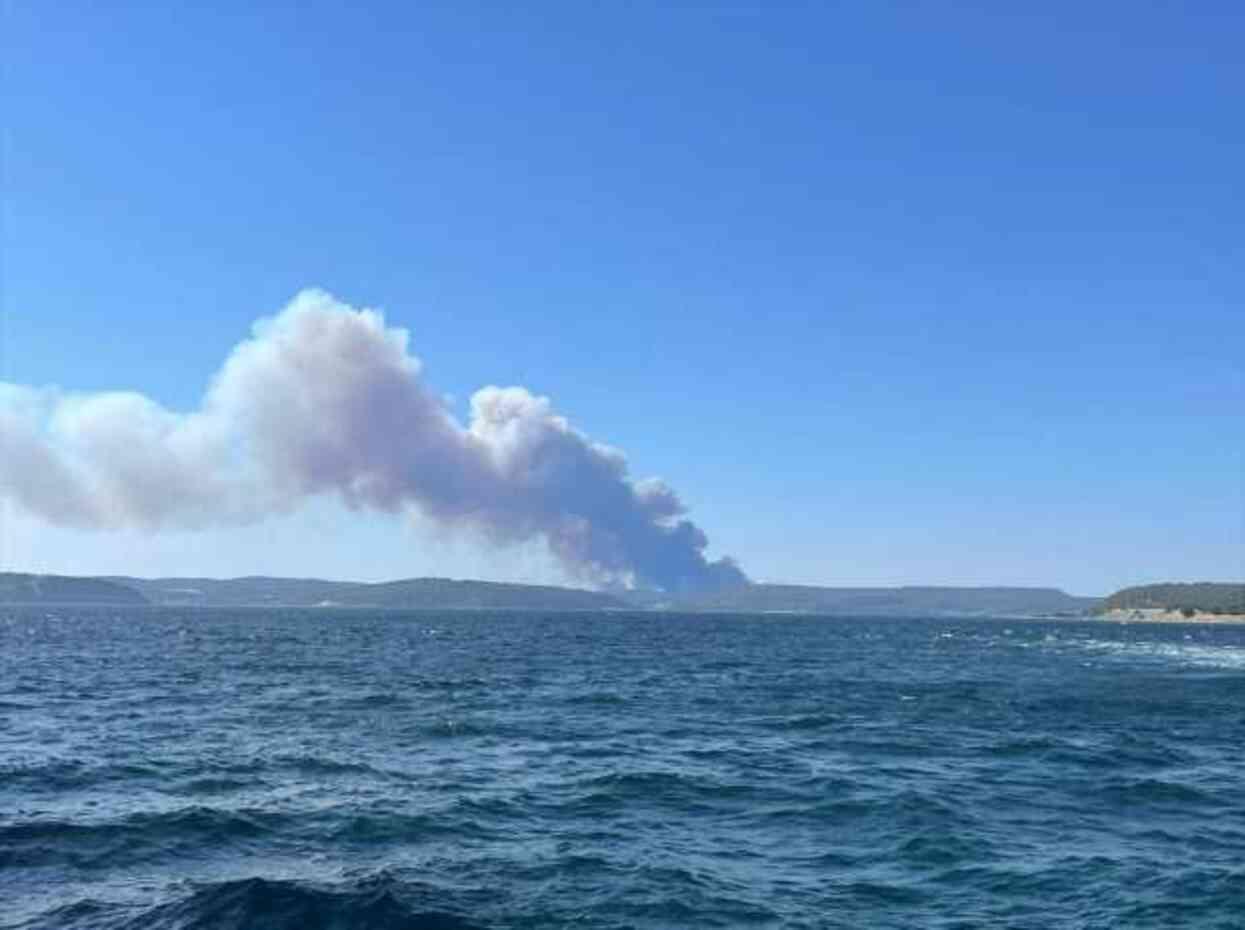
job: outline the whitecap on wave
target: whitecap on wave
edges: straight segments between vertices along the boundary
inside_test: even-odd
[[[1245,646],[1231,645],[1213,645],[1201,643],[1149,642],[1126,642],[1095,640],[1085,640],[1077,644],[1088,651],[1122,659],[1177,663],[1196,667],[1241,670],[1245,670]]]

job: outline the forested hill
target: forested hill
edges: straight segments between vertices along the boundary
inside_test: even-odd
[[[0,572],[0,604],[70,604],[137,605],[147,603],[147,599],[139,592],[129,587],[101,578],[77,577]]]
[[[1142,610],[1151,609],[1174,610],[1191,610],[1206,613],[1245,614],[1245,583],[1203,583],[1166,583],[1145,585],[1126,588],[1116,592],[1103,601],[1100,610]]]

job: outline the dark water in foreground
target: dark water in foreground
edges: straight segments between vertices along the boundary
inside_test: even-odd
[[[1245,927],[1245,627],[738,617],[153,610],[0,612],[0,926],[7,928],[618,928],[717,927],[1124,928]]]

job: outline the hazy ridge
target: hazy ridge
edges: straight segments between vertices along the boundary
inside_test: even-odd
[[[307,579],[274,578],[258,576],[229,579],[183,578],[144,579],[120,576],[107,579],[140,592],[151,603],[166,605],[205,606],[277,606],[300,607],[327,606],[426,609],[562,609],[573,610],[616,609],[628,606],[623,600],[606,593],[562,587],[437,578],[419,578],[377,583],[365,583]]]
[[[406,609],[555,609],[578,610],[660,609],[700,612],[785,612],[900,616],[925,613],[985,615],[998,614],[1082,615],[1100,606],[1100,599],[1074,596],[1054,588],[909,586],[889,588],[753,584],[707,593],[674,595],[651,591],[601,592],[562,587],[437,578],[418,578],[375,583],[255,576],[227,579],[181,577],[148,579],[126,576],[89,578],[0,573],[0,603],[151,604],[169,606],[234,607],[250,606],[295,607],[331,606]]]
[[[132,587],[99,578],[28,574],[0,572],[0,603],[17,604],[69,604],[132,605],[148,603],[147,598]]]
[[[668,599],[655,594],[656,603],[680,610],[827,613],[831,614],[906,615],[921,613],[991,614],[1060,614],[1075,615],[1091,611],[1100,599],[1074,596],[1057,589],[1001,586],[978,587],[921,586],[881,587],[830,587],[776,584],[753,584],[732,589],[679,596]]]

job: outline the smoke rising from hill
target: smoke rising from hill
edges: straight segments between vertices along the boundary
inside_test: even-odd
[[[672,489],[658,480],[632,480],[623,453],[588,439],[555,413],[549,401],[520,387],[484,387],[471,397],[469,422],[464,427],[421,379],[421,362],[409,352],[407,331],[387,326],[378,311],[354,309],[320,290],[302,291],[279,315],[256,323],[251,337],[235,348],[214,378],[198,411],[176,413],[135,392],[79,394],[0,383],[0,494],[51,523],[82,528],[197,529],[252,522],[292,510],[311,495],[336,494],[351,507],[400,514],[414,509],[444,525],[474,528],[499,544],[542,538],[571,574],[596,584],[639,585],[678,592],[740,584],[747,579],[731,559],[707,560],[705,533],[684,517],[685,507]]]

